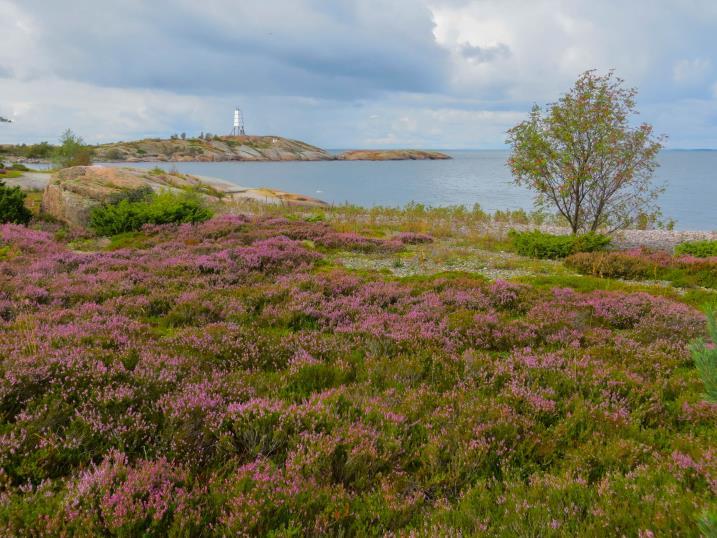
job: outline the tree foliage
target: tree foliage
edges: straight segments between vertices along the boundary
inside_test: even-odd
[[[86,146],[82,138],[69,129],[67,129],[60,138],[60,145],[54,150],[53,157],[53,161],[56,167],[61,168],[76,166],[90,165],[92,158],[92,152],[90,148]]]
[[[635,105],[636,90],[622,86],[624,81],[610,72],[602,76],[593,71],[587,71],[580,76],[573,87],[556,102],[544,107],[534,106],[528,119],[509,130],[507,141],[512,150],[509,160],[515,183],[529,187],[537,193],[536,204],[543,209],[555,208],[568,222],[573,232],[605,229],[612,231],[630,226],[646,219],[653,224],[659,219],[660,213],[655,203],[662,190],[652,184],[652,175],[657,165],[656,157],[662,146],[663,137],[655,137],[651,126],[645,123],[632,127],[630,121],[636,112]]]

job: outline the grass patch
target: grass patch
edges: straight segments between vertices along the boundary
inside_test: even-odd
[[[0,173],[0,180],[3,179],[8,179],[21,177],[23,173],[22,171],[7,169],[5,171]]]

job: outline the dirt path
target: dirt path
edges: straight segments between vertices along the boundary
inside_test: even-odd
[[[8,186],[19,186],[21,189],[30,191],[37,190],[44,190],[48,183],[51,175],[49,173],[33,172],[25,172],[22,176],[15,178],[9,178],[4,180]]]

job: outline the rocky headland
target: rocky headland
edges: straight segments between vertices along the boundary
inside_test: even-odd
[[[417,160],[450,159],[451,157],[443,153],[432,151],[405,149],[401,150],[352,150],[335,155],[324,149],[296,140],[275,136],[243,136],[215,136],[208,138],[172,138],[168,139],[152,138],[103,144],[90,147],[93,162],[124,162],[128,163],[145,162],[215,162],[238,161],[314,161],[359,160],[381,161],[390,160]],[[5,161],[24,163],[39,163],[48,162],[54,147],[45,143],[32,146],[0,145],[0,153]]]
[[[251,136],[245,135],[218,137],[207,139],[149,139],[100,145],[94,149],[94,160],[98,162],[175,162],[198,161],[202,162],[221,161],[310,161],[355,160],[381,161],[392,160],[426,160],[451,159],[448,155],[435,151],[406,149],[396,150],[351,150],[335,155],[321,148],[296,140],[273,136]]]
[[[192,176],[187,174],[171,173],[158,170],[142,170],[138,169],[95,166],[80,166],[61,170],[49,176],[42,197],[42,212],[77,229],[87,226],[92,208],[109,201],[118,194],[144,187],[148,187],[155,191],[167,190],[178,191],[192,191],[200,194],[211,202],[222,203],[244,200],[252,200],[265,203],[287,205],[298,205],[310,207],[326,207],[326,203],[320,200],[302,195],[264,188],[245,188],[217,179]]]
[[[137,162],[198,161],[203,162],[222,161],[310,161],[333,160],[333,156],[325,150],[300,141],[272,136],[248,136],[229,136],[206,139],[147,139],[135,141],[106,144],[94,148],[94,160],[98,162]]]

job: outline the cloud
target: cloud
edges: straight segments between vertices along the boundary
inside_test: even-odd
[[[440,147],[499,147],[504,143],[504,131],[526,114],[533,102],[553,102],[585,69],[615,69],[628,85],[638,87],[641,118],[676,140],[702,145],[714,139],[715,83],[717,4],[711,0],[606,0],[600,3],[589,0],[347,0],[273,0],[267,3],[244,0],[155,0],[66,0],[0,0],[3,40],[0,50],[0,114],[18,120],[0,128],[0,142],[54,139],[69,126],[91,141],[166,135],[176,132],[228,132],[235,103],[243,107],[249,132],[291,136],[326,146],[378,145]]]
[[[477,63],[489,62],[504,58],[508,58],[511,54],[510,49],[505,43],[499,43],[495,45],[483,46],[476,46],[469,43],[465,43],[460,46],[460,51],[463,56],[470,61],[473,61]]]
[[[702,82],[711,71],[712,67],[712,63],[710,59],[706,58],[695,58],[693,59],[682,59],[675,62],[673,66],[673,79],[680,84],[693,84]]]
[[[379,0],[346,0],[335,5],[306,0],[274,0],[270,2],[239,2],[227,0],[194,1],[158,2],[73,0],[68,10],[65,3],[48,3],[43,0],[26,0],[22,5],[24,13],[32,19],[41,56],[37,69],[49,70],[60,77],[107,86],[153,88],[184,93],[230,95],[234,93],[317,96],[338,99],[352,99],[369,96],[382,91],[434,91],[442,89],[446,53],[433,40],[431,14],[427,7],[412,0],[395,0],[387,5]]]

